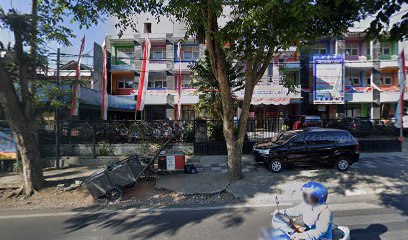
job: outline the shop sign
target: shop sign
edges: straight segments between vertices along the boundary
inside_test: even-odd
[[[255,86],[252,98],[251,104],[256,105],[263,104],[270,105],[268,104],[279,105],[288,105],[293,97],[295,99],[300,99],[301,97],[300,91],[300,87],[296,88],[295,92],[289,92],[288,88],[287,88],[280,84],[275,81],[270,82],[266,80],[260,82]],[[244,89],[235,92],[235,96],[240,100],[243,100],[245,90]]]
[[[344,92],[345,94],[344,73],[344,55],[314,55],[313,58],[314,87],[313,96],[313,100],[314,104],[345,104],[345,99]]]

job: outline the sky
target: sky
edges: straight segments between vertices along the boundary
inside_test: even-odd
[[[93,26],[89,29],[80,29],[78,23],[70,23],[67,20],[67,26],[72,29],[74,34],[77,37],[70,39],[72,46],[68,47],[62,46],[55,42],[51,42],[46,46],[49,51],[56,53],[56,50],[59,46],[61,49],[61,53],[78,54],[82,38],[85,34],[86,38],[86,41],[84,50],[84,54],[89,52],[92,56],[93,44],[95,42],[101,45],[104,40],[105,36],[114,32],[114,22],[107,20],[104,22],[100,22],[97,26]],[[31,0],[0,0],[0,6],[5,10],[12,8],[14,8],[22,12],[29,12],[31,7]],[[13,41],[12,35],[9,31],[0,29],[0,40],[6,45],[8,42]],[[354,28],[363,31],[368,25],[371,19],[367,19],[359,23],[356,23]],[[82,63],[89,66],[92,66],[92,58],[83,58]],[[395,14],[396,16],[392,18],[391,23],[398,21],[403,14]],[[72,58],[62,57],[62,63],[65,63],[73,59]],[[408,12],[408,5],[406,5],[402,8],[401,12]],[[53,62],[50,62],[50,67],[54,66]]]
[[[113,27],[108,20],[103,23],[99,23],[97,26],[93,26],[89,29],[80,29],[78,23],[67,23],[68,27],[72,29],[74,34],[77,38],[71,38],[70,40],[72,46],[68,47],[62,46],[55,42],[50,42],[46,48],[51,52],[55,52],[56,54],[56,50],[59,46],[61,53],[78,54],[79,52],[82,37],[85,35],[86,40],[85,44],[84,53],[91,51],[89,55],[92,55],[93,43],[95,42],[99,44],[102,44],[106,35],[110,33]],[[13,7],[19,11],[24,12],[29,12],[31,7],[31,0],[0,0],[0,5],[5,11]],[[12,33],[8,32],[10,31],[0,29],[0,39],[6,46],[8,42],[13,41]],[[86,65],[92,65],[92,58],[83,58],[82,63]],[[61,59],[62,63],[65,63],[72,59],[62,57]],[[50,63],[50,67],[54,64]]]

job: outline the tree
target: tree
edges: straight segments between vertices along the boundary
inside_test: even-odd
[[[21,156],[23,167],[23,184],[16,194],[30,195],[43,187],[44,181],[39,151],[36,121],[38,116],[35,105],[38,91],[49,92],[49,88],[39,81],[36,77],[36,71],[44,62],[46,52],[45,46],[50,40],[66,46],[71,45],[69,39],[74,36],[72,30],[66,26],[68,22],[78,22],[81,27],[89,27],[104,20],[105,14],[109,12],[118,18],[143,11],[149,11],[155,14],[160,14],[156,10],[156,1],[152,0],[146,1],[135,1],[128,4],[123,1],[112,1],[108,0],[90,1],[64,0],[30,0],[32,10],[28,13],[23,13],[15,9],[5,10],[0,7],[0,28],[10,30],[14,36],[14,48],[8,50],[6,56],[0,59],[0,104],[3,108],[6,117],[9,121],[9,124],[16,136],[17,147]],[[49,100],[55,105],[61,105],[60,101],[51,101],[59,98],[56,97],[67,92],[57,88],[55,93],[51,93],[55,98]],[[119,23],[131,26],[134,24],[124,19]],[[0,43],[0,48],[5,47]],[[41,89],[36,87],[43,85]]]
[[[288,49],[290,46],[308,44],[322,37],[333,37],[343,35],[354,22],[366,17],[370,14],[378,14],[378,24],[372,23],[382,30],[387,23],[384,19],[384,15],[388,17],[400,9],[399,4],[406,1],[392,1],[394,4],[388,4],[389,1],[319,0],[314,1],[304,0],[243,0],[239,1],[213,0],[173,0],[168,2],[158,1],[156,7],[158,13],[174,16],[178,21],[186,23],[187,27],[187,35],[197,35],[204,32],[212,72],[218,84],[222,106],[222,115],[224,135],[227,145],[229,174],[233,180],[242,177],[241,166],[242,148],[250,105],[254,88],[265,72],[274,55],[281,49]],[[228,55],[245,64],[245,92],[241,107],[238,125],[234,124],[235,108],[235,101],[233,91],[228,78]],[[229,16],[234,16],[223,26],[218,19]],[[116,25],[120,28],[126,28],[123,20]],[[118,17],[130,22],[129,17],[123,15]],[[402,30],[406,29],[406,21],[398,28]],[[389,10],[384,6],[393,6]],[[224,48],[227,43],[230,48]],[[132,4],[133,0],[126,3]],[[117,17],[118,11],[114,11]]]
[[[210,61],[207,50],[205,53],[205,58],[193,63],[189,66],[192,72],[192,86],[198,90],[199,94],[199,101],[196,105],[196,109],[200,112],[204,112],[207,116],[213,119],[220,120],[222,115],[222,104],[221,102],[219,85],[213,73]],[[244,80],[243,82],[244,72],[244,66],[236,61],[230,57],[228,57],[227,62],[227,71],[229,82],[230,87],[236,91],[242,90],[244,86]],[[236,101],[236,106],[238,106],[238,101]]]
[[[248,114],[254,88],[264,74],[274,55],[281,49],[287,49],[300,41],[306,43],[317,39],[322,36],[336,36],[346,31],[359,16],[359,6],[353,1],[261,1],[232,1],[229,6],[227,1],[194,1],[171,1],[167,8],[170,13],[176,16],[179,21],[188,23],[188,34],[196,34],[204,28],[208,53],[213,73],[219,85],[222,105],[222,115],[224,135],[227,145],[229,174],[232,179],[239,179],[242,175],[241,168],[242,148],[247,124]],[[228,81],[227,60],[228,55],[245,64],[245,88],[238,125],[234,124],[234,117],[236,113],[233,91]],[[220,25],[219,18],[223,16],[228,14],[233,16],[224,26]],[[231,46],[225,49],[226,44]]]

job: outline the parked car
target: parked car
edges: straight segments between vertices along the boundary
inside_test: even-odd
[[[253,153],[257,163],[264,164],[271,172],[279,172],[289,165],[319,165],[321,164],[330,165],[340,171],[346,171],[351,165],[359,160],[359,146],[358,142],[348,131],[344,130],[324,128],[306,128],[306,129],[290,131],[279,135],[279,137],[268,142],[259,143],[254,145]]]
[[[320,116],[308,115],[303,115],[298,118],[298,119],[293,125],[293,130],[301,129],[309,127],[322,127],[322,118],[321,120]]]

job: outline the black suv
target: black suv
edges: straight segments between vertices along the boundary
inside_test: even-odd
[[[328,164],[334,167],[340,171],[346,171],[350,165],[359,160],[359,146],[357,141],[349,132],[345,130],[322,128],[307,128],[302,130],[298,130],[282,133],[270,141],[256,144],[254,146],[254,153],[256,162],[264,164],[269,169],[273,172],[280,172],[285,166],[293,164],[300,165],[307,165]]]

